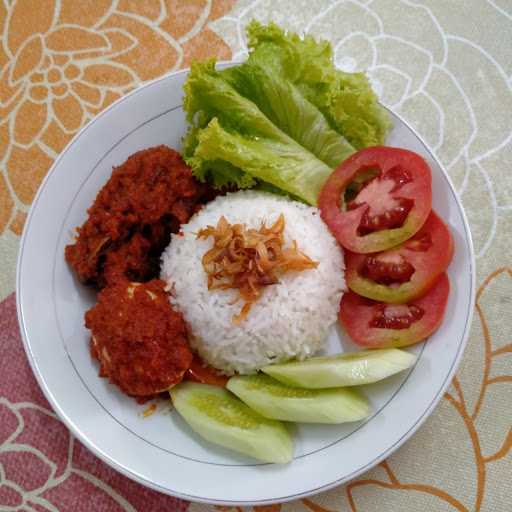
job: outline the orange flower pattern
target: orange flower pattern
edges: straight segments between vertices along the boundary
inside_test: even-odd
[[[208,28],[208,23],[226,13],[233,6],[231,0],[167,1],[153,0],[147,1],[129,0],[109,1],[101,0],[78,2],[71,0],[19,0],[7,6],[4,1],[0,4],[0,89],[0,234],[8,229],[18,236],[21,231],[25,214],[41,181],[56,156],[79,129],[114,100],[145,81],[153,79],[165,73],[187,66],[194,57],[215,55],[227,59],[232,54],[226,44]]]

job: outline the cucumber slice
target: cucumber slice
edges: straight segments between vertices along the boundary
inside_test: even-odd
[[[266,462],[281,463],[286,463],[292,460],[293,454],[293,441],[286,427],[280,422],[262,417],[251,409],[228,391],[219,387],[191,382],[183,382],[169,390],[174,406],[178,412],[196,433],[211,442]]]
[[[246,376],[234,376],[228,381],[227,388],[255,411],[265,417],[278,420],[311,423],[324,423],[335,424],[361,420],[367,417],[370,412],[369,404],[365,398],[353,389],[338,388],[317,390],[306,389],[294,387],[282,383],[264,374]]]
[[[416,356],[400,349],[377,349],[372,350],[341,354],[333,356],[319,357],[314,357],[302,362],[291,362],[266,366],[262,368],[263,372],[288,385],[312,389],[351,386],[373,383],[402,371],[412,366],[416,360]]]

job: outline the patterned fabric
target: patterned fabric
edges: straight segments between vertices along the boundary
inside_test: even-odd
[[[287,504],[256,508],[268,510],[353,511],[470,511],[509,512],[512,508],[512,323],[508,318],[512,309],[512,171],[512,6],[509,0],[469,0],[462,2],[439,0],[143,0],[0,0],[0,301],[0,466],[0,510],[49,511],[169,511],[189,509],[196,512],[226,508],[185,503],[143,488],[107,467],[73,439],[51,410],[35,382],[23,352],[17,324],[13,294],[16,254],[25,216],[36,191],[49,166],[74,134],[109,103],[145,81],[190,64],[191,59],[216,55],[221,60],[245,55],[243,28],[250,19],[273,20],[296,31],[306,31],[334,42],[336,64],[347,70],[366,70],[383,102],[405,118],[421,134],[449,172],[469,216],[477,257],[479,291],[471,337],[460,369],[444,399],[418,433],[383,464],[348,485],[314,497]]]

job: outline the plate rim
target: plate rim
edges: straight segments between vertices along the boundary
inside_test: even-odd
[[[142,477],[135,472],[123,466],[96,446],[63,411],[47,385],[33,354],[26,329],[21,298],[21,270],[25,243],[28,236],[28,227],[36,209],[37,204],[47,183],[65,154],[93,124],[89,122],[79,130],[58,155],[41,183],[33,200],[27,217],[19,245],[16,267],[16,301],[17,317],[24,349],[31,369],[45,397],[59,418],[74,436],[96,456],[115,470],[140,484],[162,493],[188,501],[210,504],[236,506],[266,505],[276,503],[283,503],[324,492],[354,479],[368,471],[394,452],[412,437],[432,413],[452,381],[466,348],[470,333],[475,306],[476,290],[476,262],[472,236],[466,213],[459,196],[447,171],[425,141],[418,133],[402,116],[381,103],[381,106],[398,118],[403,125],[409,129],[423,146],[430,157],[440,168],[453,196],[467,236],[465,241],[469,250],[470,282],[471,293],[469,303],[470,310],[467,316],[467,322],[458,351],[443,384],[430,404],[407,432],[393,445],[374,459],[369,467],[364,466],[348,476],[342,477],[317,488],[308,490],[289,496],[258,500],[248,500],[242,501],[214,499],[190,495],[164,487]],[[105,115],[129,97],[154,84],[190,72],[190,67],[165,74],[143,84],[116,100],[93,118],[96,119]],[[217,65],[223,67],[236,64],[241,60],[218,61]]]

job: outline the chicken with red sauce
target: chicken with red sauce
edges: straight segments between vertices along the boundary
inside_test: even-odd
[[[179,154],[166,146],[162,145],[134,153],[121,166],[114,168],[111,177],[98,194],[88,213],[87,221],[78,229],[78,236],[74,244],[68,245],[65,250],[66,259],[73,268],[81,282],[101,287],[122,277],[138,281],[144,281],[158,276],[158,266],[160,254],[169,242],[171,233],[179,231],[179,225],[188,221],[192,214],[209,199],[211,192],[208,186],[197,182]]]
[[[153,280],[146,283],[135,283],[127,281],[120,281],[103,289],[98,295],[98,303],[85,314],[85,326],[91,330],[91,354],[100,362],[100,376],[105,377],[118,386],[127,394],[136,397],[151,397],[180,382],[191,365],[193,357],[188,344],[185,323],[181,314],[173,309],[164,290],[165,283],[160,280]]]

